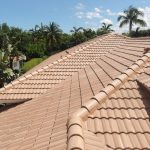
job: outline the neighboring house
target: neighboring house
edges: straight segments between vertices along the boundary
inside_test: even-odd
[[[13,60],[13,70],[20,70],[20,61],[18,60]]]
[[[18,57],[14,57],[13,59],[12,68],[13,70],[17,70],[20,71],[22,64],[23,66],[23,61],[26,60],[26,56],[24,55],[22,55]]]
[[[64,51],[49,58],[18,79],[9,84],[0,90],[0,103],[11,104],[15,103],[15,106],[2,111],[0,114],[0,149],[27,150],[66,150],[78,150],[127,149],[150,149],[150,89],[150,52],[143,50],[150,47],[150,38],[129,38],[115,34],[110,34],[101,36],[67,50],[68,54]]]

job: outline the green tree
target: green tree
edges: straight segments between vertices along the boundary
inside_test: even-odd
[[[61,44],[60,49],[63,50],[64,50],[68,48],[72,47],[72,42],[71,44],[72,36],[72,35],[65,33],[63,33],[61,37]]]
[[[2,23],[0,26],[0,33],[9,33],[10,29],[8,25],[6,24],[8,23]]]
[[[87,40],[90,39],[94,38],[96,35],[95,31],[91,29],[83,29],[83,33],[87,39]]]
[[[5,51],[0,50],[0,88],[4,86],[5,83],[8,83],[14,79],[15,79],[15,75],[13,71],[9,66],[9,58],[7,54],[8,53],[3,52]]]
[[[50,23],[48,24],[50,25],[45,26],[45,32],[44,30],[46,41],[46,45],[47,51],[48,49],[50,53],[52,50],[58,49],[60,45],[61,39],[62,30],[60,29],[59,25],[54,22]]]
[[[13,60],[16,59],[17,59],[22,56],[23,58],[24,56],[18,49],[17,45],[18,39],[16,39],[17,35],[17,31],[14,32],[12,29],[13,32],[11,32],[11,28],[10,27],[6,28],[7,26],[5,25],[0,32],[0,87],[1,87],[6,83],[8,83],[17,77],[19,71],[13,70]],[[6,29],[10,28],[9,29],[9,30]]]
[[[73,29],[69,31],[71,32],[75,35],[77,35],[82,29],[83,31],[83,27],[77,27],[79,28],[73,27]]]
[[[106,33],[111,33],[109,32],[115,31],[110,28],[114,25],[110,24],[102,23],[102,27],[101,30]]]
[[[146,26],[146,22],[142,19],[138,18],[141,17],[145,16],[144,15],[144,13],[136,8],[132,6],[128,6],[130,7],[126,10],[124,10],[124,14],[123,15],[119,15],[118,20],[120,23],[120,27],[124,27],[122,26],[129,24],[129,33],[131,33],[133,25],[136,24],[143,26],[143,27]]]
[[[109,33],[114,31],[114,29],[113,31],[111,27],[114,25],[110,24],[102,23],[102,27],[100,28],[96,31],[97,35],[101,35]]]
[[[15,78],[15,75],[12,69],[11,67],[10,69],[10,54],[12,49],[8,43],[8,41],[7,36],[4,36],[3,38],[4,42],[3,40],[3,45],[1,46],[0,53],[0,87],[3,87],[5,83],[8,83]]]
[[[33,58],[40,58],[44,57],[45,53],[45,44],[41,42],[38,42],[34,43],[28,43],[27,49],[26,52],[27,57],[28,56],[27,60],[29,60]]]
[[[72,33],[72,41],[71,39],[72,43],[73,46],[81,43],[85,41],[86,41],[86,37],[84,35],[82,31],[83,31],[83,27],[77,27],[79,28],[73,27],[73,29],[69,31]]]
[[[38,40],[40,31],[40,26],[39,25],[35,25],[35,27],[28,31],[32,32],[31,33],[33,42],[36,42]]]

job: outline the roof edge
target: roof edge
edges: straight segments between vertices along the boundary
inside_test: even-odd
[[[85,150],[84,138],[83,131],[83,125],[84,121],[86,121],[89,115],[93,113],[97,108],[98,107],[109,98],[109,96],[121,87],[123,83],[125,83],[128,79],[139,71],[149,59],[150,57],[150,53],[146,53],[148,54],[145,54],[132,65],[129,68],[116,78],[103,89],[97,94],[94,96],[88,101],[78,110],[70,117],[67,124],[68,128],[68,145],[67,149],[70,150],[78,149],[83,150]]]
[[[32,99],[5,99],[3,100],[4,99],[0,100],[0,104],[17,104],[29,101],[30,100]]]

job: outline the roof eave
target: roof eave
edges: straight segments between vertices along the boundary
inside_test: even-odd
[[[4,99],[0,99],[0,104],[15,104],[25,102],[30,100],[32,99],[7,99],[9,100]]]

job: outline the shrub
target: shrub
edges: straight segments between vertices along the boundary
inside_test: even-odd
[[[30,43],[27,48],[27,52],[26,53],[27,59],[36,58],[40,58],[44,56],[45,55],[44,44],[40,43],[33,43],[35,44],[31,43],[33,44]]]
[[[44,59],[42,58],[34,58],[30,60],[25,63],[22,68],[22,72],[24,73],[31,69],[35,66],[42,62]]]

